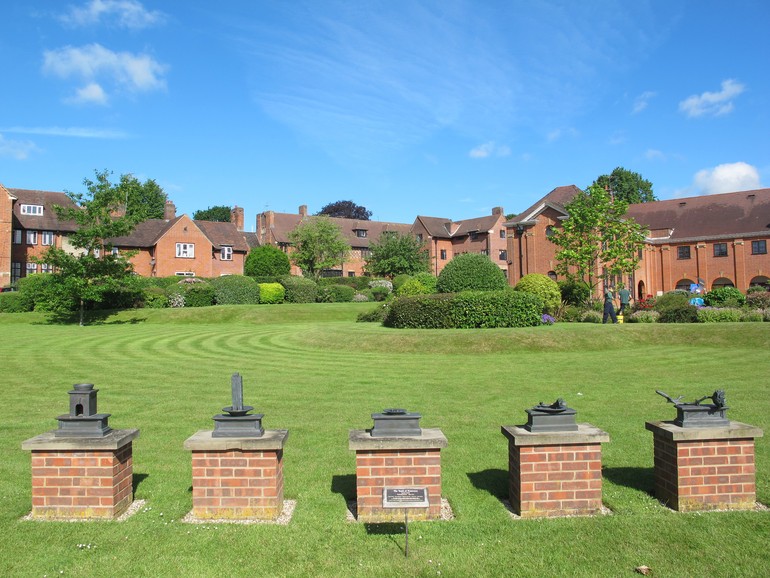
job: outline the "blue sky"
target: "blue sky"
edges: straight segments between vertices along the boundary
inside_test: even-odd
[[[83,192],[82,180],[100,168],[157,180],[182,214],[219,204],[244,206],[248,231],[259,211],[295,212],[302,203],[313,213],[329,202],[349,199],[374,211],[373,219],[409,223],[419,214],[459,220],[489,214],[495,205],[517,214],[556,186],[575,184],[583,188],[618,165],[643,174],[661,199],[757,188],[770,185],[770,81],[766,36],[770,27],[770,3],[763,1],[630,1],[357,0],[339,1],[197,0],[28,0],[3,3],[0,60],[4,80],[0,98],[0,182],[7,187]]]

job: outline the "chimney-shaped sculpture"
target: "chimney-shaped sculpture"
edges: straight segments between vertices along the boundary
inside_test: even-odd
[[[83,383],[74,385],[72,390],[68,392],[70,399],[70,414],[58,416],[59,428],[53,434],[58,437],[103,437],[112,430],[108,425],[108,419],[111,414],[97,414],[97,391],[93,384]]]

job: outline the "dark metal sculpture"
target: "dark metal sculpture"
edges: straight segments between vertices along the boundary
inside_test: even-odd
[[[73,389],[69,391],[70,411],[69,415],[62,415],[57,417],[59,427],[53,434],[57,437],[103,437],[113,430],[108,425],[108,419],[111,414],[97,414],[97,391],[91,383],[73,384]]]
[[[264,433],[261,421],[265,414],[248,414],[254,407],[243,405],[243,384],[241,374],[235,373],[231,377],[232,405],[221,410],[228,415],[221,414],[214,416],[215,427],[211,437],[262,437]]]
[[[398,408],[387,408],[380,413],[370,414],[374,421],[374,425],[370,432],[372,437],[380,438],[412,436],[418,436],[422,435],[422,431],[419,425],[421,414],[410,412],[404,409]]]
[[[555,402],[549,405],[542,402],[530,409],[525,410],[528,415],[528,422],[523,427],[529,431],[536,433],[543,432],[561,432],[578,431],[578,426],[576,422],[576,410],[569,408],[563,398],[558,398]]]
[[[682,402],[683,396],[674,398],[659,390],[655,392],[677,407],[677,417],[673,423],[678,426],[686,428],[697,427],[723,427],[729,425],[730,422],[725,413],[729,409],[726,405],[726,398],[724,390],[718,389],[713,394],[699,398],[692,402]],[[712,404],[702,405],[700,404],[707,399],[711,400]]]

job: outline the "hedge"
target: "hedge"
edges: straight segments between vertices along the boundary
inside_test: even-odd
[[[20,313],[32,311],[31,301],[17,291],[15,292],[8,292],[0,293],[0,312],[7,313]]]
[[[490,260],[487,256],[476,253],[466,253],[454,257],[439,274],[436,289],[439,293],[449,293],[470,290],[501,290],[506,288],[508,284],[504,274],[501,269]]]
[[[296,276],[286,276],[279,279],[280,284],[285,288],[285,301],[291,303],[315,303],[317,298],[318,285],[312,280],[307,278]]]
[[[334,284],[335,285],[321,286],[318,289],[317,301],[329,303],[330,302],[336,303],[343,302],[351,302],[356,294],[356,290],[352,287],[348,285]]]
[[[210,282],[214,290],[214,298],[216,304],[256,304],[260,302],[260,292],[258,284],[250,277],[239,275],[229,275],[212,279]]]

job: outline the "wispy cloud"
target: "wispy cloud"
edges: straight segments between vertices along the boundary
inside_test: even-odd
[[[647,108],[651,99],[658,95],[657,93],[652,91],[646,91],[641,94],[637,96],[634,102],[632,110],[632,114],[637,114],[641,112]]]
[[[490,157],[505,157],[509,156],[511,152],[509,147],[505,145],[499,145],[493,141],[489,141],[475,147],[469,151],[469,157],[476,159],[482,159]]]
[[[0,128],[0,132],[5,133],[10,133],[49,136],[95,139],[121,139],[128,138],[129,134],[123,131],[104,129],[98,129],[82,127],[24,127],[16,126],[14,127]]]
[[[33,142],[29,141],[6,140],[2,134],[0,134],[0,157],[7,157],[18,160],[24,160],[28,158],[30,154],[39,150]]]
[[[721,90],[718,92],[705,92],[699,95],[692,95],[679,103],[679,110],[687,116],[693,118],[706,115],[711,116],[718,116],[727,114],[734,109],[733,100],[746,90],[744,85],[731,79],[721,82]]]
[[[67,25],[75,27],[82,27],[105,24],[131,29],[141,29],[162,23],[165,19],[164,14],[158,11],[145,9],[141,3],[135,0],[91,0],[90,2],[77,6],[70,6],[67,12],[59,16],[59,20]]]
[[[665,160],[666,158],[665,154],[661,151],[656,149],[648,149],[645,153],[645,158],[649,160]]]
[[[547,142],[553,142],[569,137],[574,138],[579,136],[579,131],[573,127],[569,127],[565,128],[560,128],[554,129],[547,133],[546,138]]]
[[[79,47],[68,46],[44,52],[43,72],[65,79],[76,78],[86,83],[75,90],[75,95],[66,100],[71,103],[85,103],[106,104],[108,97],[103,87],[103,83],[111,83],[111,91],[145,92],[164,89],[166,85],[164,75],[168,68],[147,54],[134,54],[127,52],[114,52],[97,43]]]

